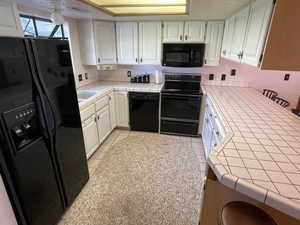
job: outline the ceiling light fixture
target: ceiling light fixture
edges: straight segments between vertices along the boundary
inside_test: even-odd
[[[79,0],[99,9],[110,15],[115,16],[135,16],[139,15],[143,16],[150,15],[179,15],[188,14],[189,2],[191,0]]]

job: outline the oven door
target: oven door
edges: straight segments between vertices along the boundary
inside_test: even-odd
[[[182,121],[197,122],[199,121],[200,110],[201,106],[201,97],[203,96],[193,95],[187,95],[171,94],[163,93],[161,98],[161,119],[177,119]]]
[[[205,45],[203,44],[164,44],[163,47],[163,66],[174,67],[201,67],[203,64],[204,51]]]

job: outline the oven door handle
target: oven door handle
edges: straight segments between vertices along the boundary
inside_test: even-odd
[[[195,97],[200,99],[202,97],[202,93],[201,95],[185,94],[174,94],[162,93],[162,98],[164,96],[168,96],[173,97],[171,96],[177,97],[175,96],[184,97]]]

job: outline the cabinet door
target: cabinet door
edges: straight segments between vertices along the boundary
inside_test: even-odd
[[[183,40],[184,26],[184,22],[172,21],[174,22],[164,22],[163,31],[163,42],[167,43],[168,42],[182,42]]]
[[[138,64],[138,30],[137,23],[135,22],[117,22],[116,26],[117,30],[117,42],[118,62],[120,64]]]
[[[202,134],[202,139],[204,147],[205,153],[206,158],[208,158],[209,154],[211,151],[211,145],[213,132],[212,128],[213,129],[208,116],[207,117],[207,113],[204,119],[204,122]]]
[[[260,58],[262,53],[268,29],[268,26],[270,21],[273,8],[273,0],[266,0],[262,1],[258,0],[251,5],[251,9],[250,14],[248,25],[243,52],[242,63],[248,64],[254,66],[259,66],[260,62]]]
[[[95,47],[94,34],[94,29],[92,20],[79,20],[78,23],[78,34],[79,42],[80,54],[83,66],[84,65],[95,65],[97,64]]]
[[[189,22],[185,22],[184,31],[184,41],[187,42],[204,42],[205,40],[205,29],[206,23],[201,21],[187,21]]]
[[[142,64],[161,64],[161,26],[162,28],[161,22],[140,22],[139,25],[139,63]]]
[[[111,132],[116,126],[116,106],[114,93],[113,91],[110,95],[109,93],[109,103],[110,119],[110,120],[111,125],[110,123]]]
[[[22,29],[20,24],[19,13],[17,7],[17,5],[13,2],[15,1],[7,0],[4,0],[0,1],[0,36],[12,36],[23,37],[23,34]]]
[[[95,116],[91,117],[91,118],[84,122],[85,124],[83,128],[83,132],[85,145],[86,154],[88,159],[98,147],[100,143],[99,140],[97,125],[97,121]]]
[[[116,54],[115,33],[115,24],[112,22],[105,22],[95,21],[94,24],[95,45],[96,49],[97,60],[97,64],[116,64]]]
[[[205,65],[210,66],[215,66],[219,65],[221,50],[221,48],[223,33],[224,22],[208,22],[207,29],[206,38],[205,57]]]
[[[115,93],[116,107],[116,114],[117,126],[122,127],[129,127],[129,110],[128,93],[126,92],[117,92]]]
[[[230,56],[231,47],[232,43],[233,35],[235,24],[235,19],[236,18],[232,17],[227,20],[226,21],[224,33],[221,56],[225,58],[229,58]]]
[[[233,34],[231,49],[229,58],[232,60],[239,62],[241,61],[241,55],[243,47],[245,37],[247,25],[249,14],[250,7],[248,6],[242,10],[237,14],[233,17],[235,17],[235,24]]]
[[[98,132],[100,144],[102,143],[109,134],[111,130],[110,123],[110,116],[109,107],[107,106],[97,113],[97,117],[98,123],[97,121],[98,128]]]

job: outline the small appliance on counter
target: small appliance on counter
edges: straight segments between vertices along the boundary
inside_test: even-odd
[[[161,70],[156,70],[154,76],[154,82],[155,84],[159,84],[163,83],[163,74]]]
[[[150,76],[149,74],[145,74],[143,75],[138,75],[131,77],[131,83],[150,83]]]

